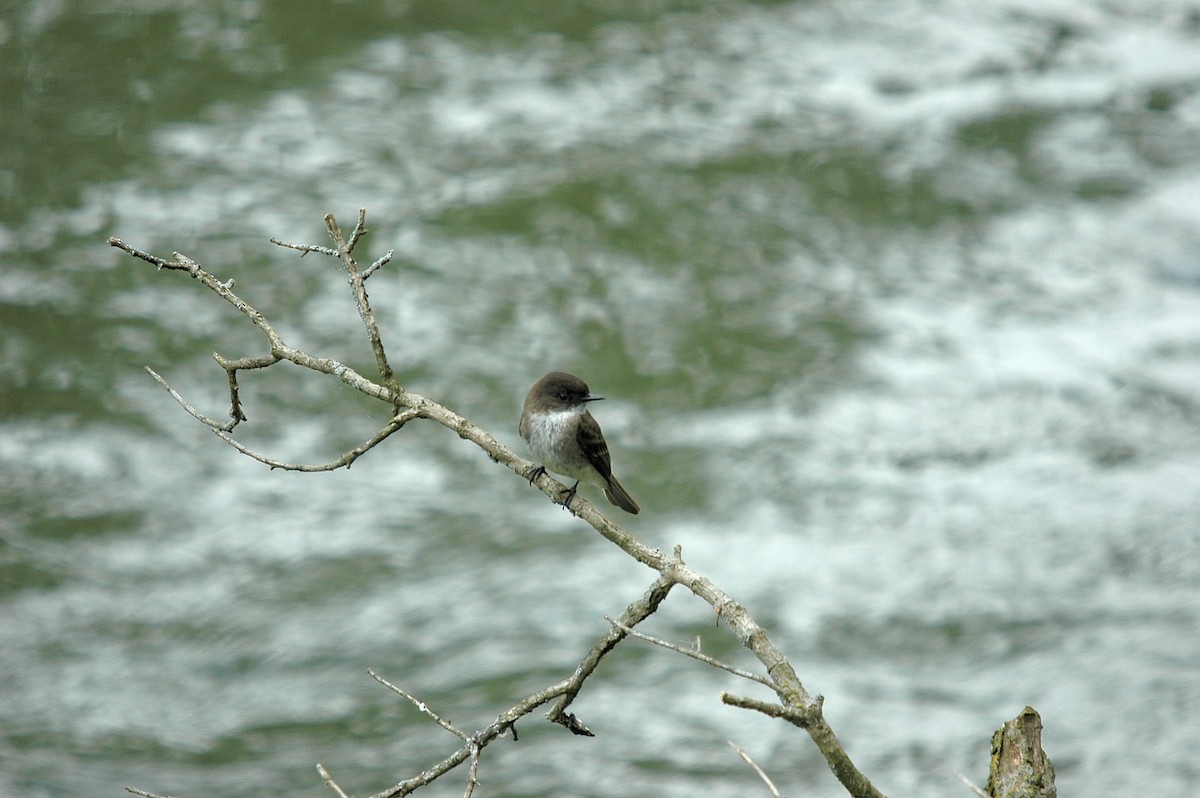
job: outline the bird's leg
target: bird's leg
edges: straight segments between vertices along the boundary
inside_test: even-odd
[[[580,481],[576,480],[575,484],[567,490],[563,504],[566,509],[570,509],[570,502],[575,497]]]
[[[543,466],[539,465],[529,473],[529,483],[532,485],[537,478],[547,473],[546,468]]]

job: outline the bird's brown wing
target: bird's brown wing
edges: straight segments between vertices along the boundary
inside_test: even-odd
[[[582,416],[577,428],[577,442],[585,457],[606,481],[610,479],[612,471],[609,451],[599,426],[590,413],[585,411]]]

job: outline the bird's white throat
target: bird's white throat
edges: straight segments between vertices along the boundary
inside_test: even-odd
[[[578,478],[578,474],[583,463],[576,458],[563,458],[564,452],[579,452],[574,440],[580,416],[587,410],[584,406],[573,407],[573,408],[528,414],[526,429],[529,434],[526,440],[531,452],[537,460],[554,472]]]

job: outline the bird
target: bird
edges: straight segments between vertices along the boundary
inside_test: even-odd
[[[543,463],[531,472],[530,483],[548,470],[575,479],[575,483],[568,491],[564,505],[569,506],[581,481],[599,487],[612,504],[631,514],[638,514],[641,508],[613,474],[609,450],[599,425],[588,410],[588,404],[605,397],[592,395],[586,383],[580,377],[564,372],[550,372],[534,384],[526,397],[518,430],[534,457]]]

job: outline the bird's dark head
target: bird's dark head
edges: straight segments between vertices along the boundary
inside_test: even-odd
[[[539,380],[531,389],[526,400],[526,409],[535,412],[554,412],[580,407],[586,403],[604,398],[592,395],[586,383],[577,376],[564,372],[551,372]]]

